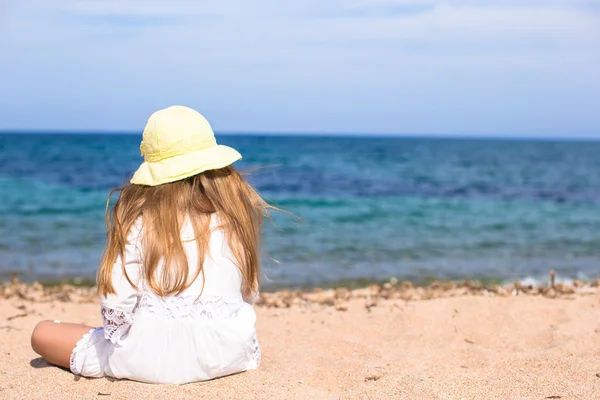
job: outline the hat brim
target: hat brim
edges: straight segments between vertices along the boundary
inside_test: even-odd
[[[231,147],[220,145],[216,145],[207,149],[169,158],[156,162],[143,162],[130,180],[130,183],[139,185],[154,186],[177,181],[200,173],[205,171],[223,168],[232,164],[242,158],[241,154]]]

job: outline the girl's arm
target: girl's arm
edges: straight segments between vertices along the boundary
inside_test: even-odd
[[[137,245],[139,241],[140,233],[140,228],[136,222],[127,238],[128,242],[125,247],[124,266],[121,256],[117,257],[112,272],[112,282],[116,292],[105,297],[101,295],[101,313],[104,329],[104,337],[114,343],[118,343],[123,336],[127,334],[135,319],[134,312],[139,300],[140,294],[138,290],[132,286],[129,280],[137,287],[139,283],[142,267],[141,253]],[[125,276],[124,269],[127,273],[127,277]]]
[[[248,296],[244,296],[243,300],[247,303],[251,304],[252,305],[259,299],[260,295],[258,290],[253,289],[249,295]]]

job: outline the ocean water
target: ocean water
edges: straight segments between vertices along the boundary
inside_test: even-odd
[[[271,258],[264,257],[265,286],[319,286],[346,280],[410,279],[418,282],[430,279],[544,279],[552,268],[563,278],[591,278],[600,272],[600,142],[567,142],[394,138],[249,136],[218,136],[219,142],[236,147],[245,157],[237,166],[243,170],[259,168],[248,177],[268,201],[297,215],[301,221],[280,214],[265,229],[265,248]],[[141,162],[138,135],[0,134],[0,279],[18,271],[23,279],[61,280],[68,278],[93,278],[105,242],[104,209],[109,189],[122,185]]]

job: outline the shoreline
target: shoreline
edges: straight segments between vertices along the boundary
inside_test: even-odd
[[[409,282],[416,287],[426,287],[432,284],[444,284],[452,283],[460,285],[464,283],[479,284],[489,287],[494,286],[511,286],[517,282],[521,282],[525,286],[543,287],[549,284],[553,270],[549,269],[546,276],[538,274],[534,275],[525,275],[513,277],[495,277],[471,275],[452,277],[429,275],[423,277],[396,275],[381,278],[367,277],[356,277],[322,281],[318,282],[284,283],[277,282],[264,275],[261,281],[261,292],[275,292],[284,290],[297,291],[311,291],[317,289],[335,289],[339,288],[358,289],[374,285],[383,285],[389,282]],[[45,287],[51,287],[65,285],[80,287],[94,287],[96,283],[96,276],[67,275],[33,274],[22,271],[3,271],[0,264],[0,287],[17,278],[21,282],[27,284],[39,283]],[[574,283],[593,284],[596,280],[600,280],[600,275],[592,274],[583,276],[579,274],[562,274],[554,273],[556,282],[570,285]]]
[[[550,271],[548,285],[540,285],[522,284],[519,280],[508,284],[488,283],[477,281],[441,281],[435,280],[426,284],[415,284],[409,281],[399,281],[394,278],[386,282],[368,283],[358,287],[346,285],[317,287],[309,289],[283,288],[267,288],[263,290],[253,304],[270,308],[289,308],[295,306],[332,306],[338,311],[345,311],[350,300],[361,299],[366,301],[365,308],[375,307],[382,300],[418,301],[454,297],[492,297],[537,296],[553,299],[600,294],[600,278],[596,277],[592,282],[574,280],[570,283],[555,282],[555,271]],[[64,302],[92,303],[97,301],[96,287],[91,281],[33,282],[21,282],[15,274],[10,281],[0,282],[0,299],[16,298],[33,302],[47,302],[56,300]]]
[[[558,274],[553,269],[549,269],[546,276],[540,275],[526,275],[510,278],[479,276],[441,277],[432,275],[420,277],[396,275],[383,278],[357,277],[323,281],[316,283],[309,282],[301,283],[279,283],[264,276],[261,281],[261,292],[269,293],[281,291],[296,291],[307,292],[320,289],[336,289],[340,288],[359,289],[375,285],[409,283],[416,287],[427,287],[433,285],[440,285],[445,286],[449,284],[461,285],[466,284],[470,286],[477,285],[482,285],[487,288],[496,286],[507,287],[520,282],[523,286],[546,287],[553,281],[571,286],[594,285],[597,281],[600,285],[600,275],[578,276]],[[65,275],[61,276],[43,275],[34,275],[21,271],[7,271],[1,272],[0,264],[0,287],[7,284],[16,279],[21,283],[32,285],[38,283],[45,287],[51,287],[67,285],[77,287],[94,287],[96,283],[96,276]]]

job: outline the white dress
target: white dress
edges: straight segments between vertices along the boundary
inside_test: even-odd
[[[215,230],[217,217],[212,217],[209,250],[204,262],[204,288],[200,297],[203,281],[202,273],[183,295],[164,298],[155,295],[147,286],[141,273],[143,252],[141,237],[141,218],[134,226],[129,234],[125,257],[125,267],[129,277],[140,290],[135,290],[123,275],[121,258],[116,259],[112,277],[117,294],[101,298],[101,311],[103,326],[92,330],[78,342],[71,356],[70,369],[74,374],[90,377],[108,376],[152,383],[169,383],[178,384],[211,379],[247,370],[256,369],[260,362],[260,350],[255,331],[256,314],[248,299],[243,299],[241,291],[242,279],[222,230]],[[182,231],[182,240],[187,253],[191,277],[196,270],[198,255],[192,225],[188,221]]]

